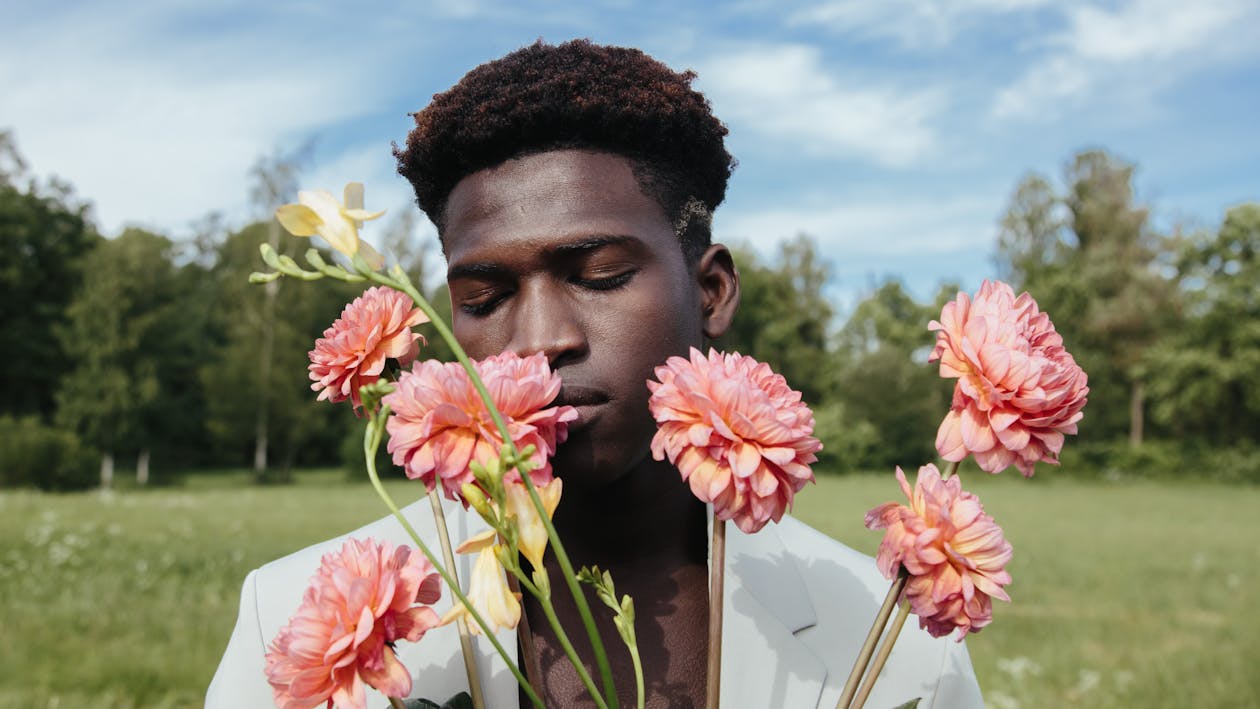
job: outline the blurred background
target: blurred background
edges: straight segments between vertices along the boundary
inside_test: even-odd
[[[415,111],[474,66],[541,38],[553,43],[576,37],[639,47],[677,69],[694,68],[739,160],[714,236],[736,249],[745,300],[733,331],[718,344],[775,364],[815,408],[824,449],[818,488],[801,494],[799,516],[869,554],[879,540],[860,526],[863,511],[900,494],[889,473],[926,463],[952,388],[926,360],[934,336],[925,328],[945,301],[994,277],[1034,294],[1090,377],[1090,405],[1058,468],[1041,465],[1031,481],[964,470],[1016,547],[1014,602],[968,644],[992,706],[1243,706],[1260,704],[1260,623],[1252,612],[1260,595],[1260,229],[1260,46],[1254,40],[1260,6],[1241,0],[774,2],[693,3],[445,1],[425,3],[176,3],[122,1],[9,4],[0,41],[0,387],[0,706],[196,706],[227,639],[244,573],[261,563],[382,516],[363,480],[360,420],[310,393],[305,354],[356,291],[344,283],[248,285],[263,241],[297,255],[307,243],[284,236],[269,215],[301,188],[337,191],[349,180],[367,184],[367,208],[389,210],[363,233],[447,309],[437,237],[395,172],[390,144],[404,141]],[[414,488],[394,481],[400,500],[419,497]],[[434,336],[428,354],[447,356]]]

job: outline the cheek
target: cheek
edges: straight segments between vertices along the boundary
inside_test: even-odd
[[[670,279],[660,279],[645,284],[624,301],[603,321],[601,329],[607,352],[616,367],[635,377],[645,379],[651,376],[654,368],[673,355],[685,355],[691,346],[701,347],[703,339],[697,301],[690,297],[685,285]]]
[[[507,338],[503,326],[495,322],[496,318],[473,318],[456,314],[452,318],[452,333],[471,359],[480,360],[501,353],[506,348]]]

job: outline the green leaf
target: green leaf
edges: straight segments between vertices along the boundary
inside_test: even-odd
[[[422,698],[410,699],[404,701],[404,705],[409,709],[470,709],[474,706],[470,695],[466,692],[460,692],[440,705],[432,700]]]
[[[896,709],[916,709],[921,701],[921,698],[915,698],[893,708]]]

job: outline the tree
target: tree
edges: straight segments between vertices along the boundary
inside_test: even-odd
[[[875,434],[862,465],[886,468],[896,465],[916,467],[933,459],[936,430],[949,407],[950,384],[940,378],[936,368],[927,361],[935,338],[927,326],[941,308],[917,303],[897,280],[888,280],[860,302],[836,338],[839,381],[835,395],[854,418],[847,428],[857,430],[859,422]],[[958,289],[945,286],[938,301],[951,297]]]
[[[1144,436],[1145,382],[1138,365],[1145,352],[1178,317],[1180,306],[1175,283],[1158,272],[1162,239],[1149,228],[1148,209],[1134,203],[1132,180],[1134,167],[1097,150],[1079,154],[1067,172],[1070,189],[1066,202],[1072,216],[1072,229],[1078,241],[1080,275],[1089,287],[1089,300],[1080,321],[1087,345],[1103,353],[1117,370],[1118,378],[1129,390],[1129,437],[1132,445],[1140,445]]]
[[[281,228],[274,215],[275,209],[285,203],[292,201],[296,192],[300,164],[311,147],[309,143],[290,155],[278,151],[271,156],[258,159],[250,171],[254,182],[251,188],[251,199],[258,208],[268,216],[267,224],[268,242],[273,250],[280,251]],[[274,360],[276,302],[281,284],[279,280],[266,283],[263,287],[264,299],[260,322],[261,323],[257,386],[259,395],[254,418],[255,426],[255,442],[253,465],[255,476],[261,479],[268,466],[268,451],[270,439],[270,401],[272,380],[271,368]]]
[[[15,179],[23,177],[27,171],[27,164],[17,147],[16,140],[10,130],[0,130],[0,185],[12,186]]]
[[[65,324],[65,309],[82,282],[82,258],[102,240],[88,219],[88,206],[76,200],[69,186],[54,179],[43,185],[25,173],[25,164],[12,141],[11,133],[0,133],[0,287],[5,295],[0,301],[0,352],[5,352],[5,366],[0,369],[0,386],[5,391],[0,414],[37,415],[47,422],[54,416],[59,379],[74,364],[55,332]]]
[[[1065,255],[1063,234],[1066,224],[1061,214],[1062,204],[1048,180],[1039,174],[1031,173],[1023,178],[1013,194],[1007,211],[1000,222],[996,262],[1000,278],[1011,283],[1025,283],[1038,280],[1046,270],[1061,262]]]
[[[1143,359],[1144,376],[1150,381],[1154,418],[1179,434],[1190,434],[1217,446],[1256,440],[1260,425],[1260,204],[1250,203],[1231,209],[1215,234],[1201,234],[1186,243],[1178,266],[1181,282],[1186,290],[1187,316],[1183,327],[1151,349]]]
[[[737,247],[732,251],[739,269],[741,298],[739,311],[730,329],[715,345],[721,349],[739,352],[768,363],[777,371],[812,404],[821,403],[830,387],[828,342],[833,310],[823,291],[829,279],[828,269],[818,256],[815,242],[807,235],[799,235],[796,239],[781,243],[777,261],[774,265],[763,265],[750,249]]]
[[[154,424],[162,418],[153,410],[160,405],[159,363],[162,353],[159,345],[167,339],[164,325],[175,320],[170,311],[176,297],[175,269],[171,260],[172,243],[164,237],[138,229],[128,229],[116,239],[101,242],[86,258],[83,286],[67,308],[67,322],[60,332],[62,345],[75,365],[60,385],[57,395],[59,421],[101,451],[101,487],[111,486],[115,454],[121,449],[139,450],[137,473],[142,482],[147,481],[149,453],[155,433]]]
[[[218,337],[209,344],[200,374],[207,410],[207,427],[212,438],[230,460],[243,462],[256,450],[257,418],[260,407],[267,422],[268,443],[272,451],[267,472],[259,480],[284,481],[293,463],[334,461],[347,426],[353,420],[346,408],[316,401],[308,374],[308,352],[345,307],[365,286],[325,280],[312,283],[286,281],[276,292],[273,315],[268,321],[268,294],[264,287],[248,283],[248,273],[262,269],[258,246],[268,239],[269,223],[257,222],[228,235],[209,274],[212,282],[211,329]],[[266,328],[271,328],[272,345],[265,369],[259,365]],[[294,252],[307,242],[292,238],[281,241],[281,252]],[[264,370],[269,380],[266,389],[262,386]]]
[[[1144,437],[1146,383],[1140,363],[1145,352],[1176,323],[1180,310],[1177,285],[1163,274],[1162,257],[1167,251],[1163,238],[1150,227],[1148,209],[1136,202],[1132,184],[1135,167],[1100,150],[1080,152],[1064,170],[1065,193],[1056,196],[1046,179],[1036,175],[1026,176],[1015,192],[1000,227],[998,243],[999,270],[1015,280],[1014,287],[1032,292],[1044,311],[1050,313],[1070,350],[1090,375],[1092,410],[1090,430],[1104,434],[1127,428],[1130,441],[1138,446]]]

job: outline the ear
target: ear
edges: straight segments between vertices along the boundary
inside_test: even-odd
[[[731,253],[723,244],[713,244],[708,248],[699,261],[696,270],[696,276],[701,293],[703,333],[707,339],[715,339],[725,333],[730,326],[738,308],[740,299],[739,278]]]

